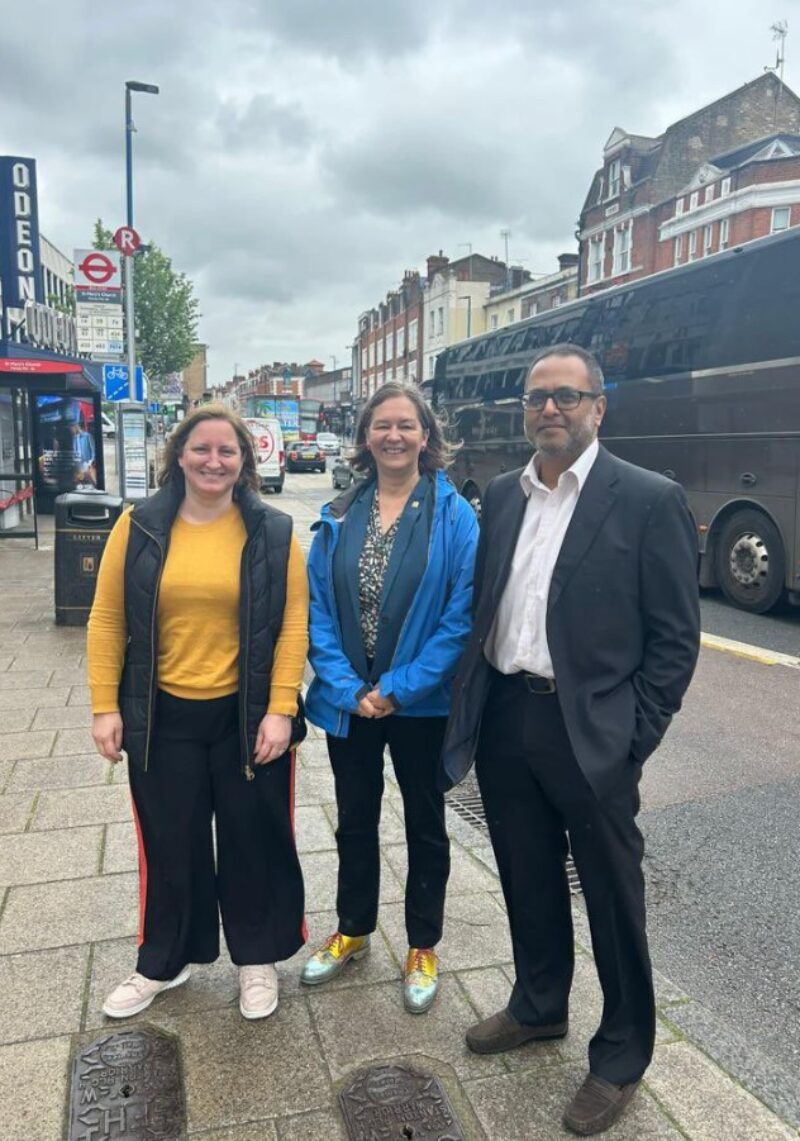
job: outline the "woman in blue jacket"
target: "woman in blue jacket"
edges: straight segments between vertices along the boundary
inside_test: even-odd
[[[449,856],[443,795],[436,787],[437,764],[450,704],[450,683],[468,636],[477,527],[473,511],[443,473],[450,454],[438,421],[416,388],[387,382],[366,403],[356,431],[354,467],[368,477],[323,509],[308,562],[311,593],[310,658],[315,674],[307,699],[307,717],[326,731],[338,805],[338,928],[306,963],[300,979],[308,985],[320,984],[337,975],[349,961],[366,955],[377,920],[379,885],[379,822],[383,784],[383,753],[388,745],[404,804],[408,853],[405,912],[409,948],[404,975],[405,1008],[417,1014],[429,1008],[438,990],[438,961],[434,948],[441,938]]]

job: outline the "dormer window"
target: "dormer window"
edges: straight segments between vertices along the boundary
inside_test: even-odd
[[[696,209],[698,205],[699,197],[699,191],[695,191],[690,194],[689,210],[691,211]]]
[[[684,199],[685,198],[681,197],[676,200],[676,208],[675,212],[677,217],[680,217],[684,212]]]
[[[731,177],[727,177],[722,180],[720,187],[720,197],[724,197],[728,196],[731,192]]]
[[[615,159],[609,164],[608,171],[608,199],[618,197],[620,190],[620,183],[621,165],[619,159]]]

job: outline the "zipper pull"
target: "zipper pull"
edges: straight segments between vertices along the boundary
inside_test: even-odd
[[[248,781],[251,781],[255,779],[255,774],[253,768],[249,764],[245,766],[245,776]]]

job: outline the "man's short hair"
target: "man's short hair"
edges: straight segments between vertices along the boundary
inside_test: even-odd
[[[547,347],[537,353],[530,365],[526,377],[526,382],[533,368],[541,361],[552,356],[563,357],[576,356],[585,364],[592,392],[604,392],[604,375],[599,363],[594,355],[578,345],[567,342]]]

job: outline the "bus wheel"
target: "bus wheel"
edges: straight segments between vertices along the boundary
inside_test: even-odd
[[[479,490],[474,484],[468,484],[462,491],[462,495],[467,501],[474,512],[478,521],[481,522],[482,510],[482,502]]]
[[[716,549],[716,568],[718,581],[726,597],[737,606],[754,613],[763,613],[775,606],[784,591],[785,556],[780,533],[768,517],[756,510],[743,510],[735,513],[723,526]]]

